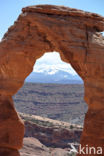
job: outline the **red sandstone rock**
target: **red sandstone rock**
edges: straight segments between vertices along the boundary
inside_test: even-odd
[[[24,120],[25,126],[25,137],[33,137],[37,139],[46,146],[48,147],[61,148],[70,148],[71,143],[76,143],[78,146],[80,139],[80,138],[82,131],[82,127],[78,125],[73,125],[69,123],[64,122],[50,119],[41,117],[40,116],[30,115],[22,113],[20,113],[21,118]]]
[[[16,149],[16,150],[21,148],[22,146],[22,140],[24,136],[24,127],[23,123],[19,117],[14,107],[13,102],[11,97],[7,96],[5,96],[1,95],[0,98],[0,108],[1,106],[0,113],[0,148],[2,147],[7,148],[5,147]],[[1,153],[1,149],[0,151]]]
[[[20,156],[19,152],[16,150],[8,148],[1,147],[0,150],[0,156]]]
[[[0,140],[0,146],[18,149],[21,145],[23,134],[23,126],[17,116],[13,106],[8,108],[8,102],[11,98],[18,90],[23,84],[26,77],[32,72],[33,66],[36,60],[46,52],[53,51],[57,51],[60,53],[62,60],[72,64],[72,66],[81,77],[84,81],[85,91],[85,100],[89,107],[89,109],[85,119],[84,129],[83,134],[81,139],[81,143],[96,146],[102,146],[104,143],[104,104],[104,41],[104,37],[99,33],[104,30],[104,18],[96,14],[86,12],[79,10],[63,7],[54,6],[46,5],[42,6],[40,5],[38,6],[33,6],[24,8],[22,13],[14,24],[14,25],[9,28],[7,33],[4,36],[0,44],[0,82],[1,106],[5,104],[4,114],[1,113]],[[6,114],[10,113],[10,119],[5,118],[5,122],[2,116],[6,117],[5,112]],[[14,110],[15,117],[13,119],[11,114]],[[3,96],[4,100],[1,100]],[[4,138],[9,138],[7,140]],[[95,135],[98,133],[98,136]],[[0,110],[2,111],[2,107]],[[17,127],[21,127],[20,129]]]

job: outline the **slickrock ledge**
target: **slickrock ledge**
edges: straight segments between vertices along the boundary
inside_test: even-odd
[[[20,150],[21,156],[22,156],[23,153],[23,156],[33,156],[35,153],[35,155],[44,156],[49,156],[53,155],[60,156],[68,156],[71,148],[71,144],[74,144],[75,147],[78,148],[79,144],[80,137],[82,132],[82,126],[68,123],[60,121],[54,120],[48,118],[32,115],[21,113],[19,113],[21,118],[24,120],[25,126],[24,147]],[[40,145],[40,149],[36,147]],[[55,152],[56,154],[53,153]]]
[[[78,17],[76,18],[80,17],[78,18],[83,19],[83,23],[87,24],[86,25],[86,26],[90,26],[90,23],[92,24],[91,26],[95,27],[95,29],[96,29],[100,32],[104,30],[104,17],[102,17],[102,16],[95,13],[85,12],[86,11],[76,9],[63,6],[47,5],[38,5],[36,6],[31,6],[23,8],[22,11],[24,13],[38,13],[45,14],[49,16],[50,15],[68,16],[70,17],[71,16]]]
[[[59,121],[46,118],[40,117],[41,116],[30,115],[22,113],[19,113],[21,117],[24,121],[25,125],[25,137],[32,137],[36,138],[42,143],[46,146],[49,147],[62,148],[66,148],[70,147],[71,143],[75,143],[77,145],[79,144],[79,140],[82,132],[82,126],[68,123]]]
[[[59,52],[62,60],[71,64],[72,66],[84,81],[85,94],[84,97],[85,100],[88,105],[88,111],[86,115],[84,125],[84,129],[82,134],[81,141],[82,146],[86,145],[96,147],[102,147],[104,152],[104,38],[100,32],[104,31],[104,18],[96,14],[86,12],[79,10],[64,7],[60,6],[40,5],[38,6],[32,6],[23,8],[22,12],[13,26],[10,27],[0,43],[0,122],[0,155],[2,154],[5,156],[5,149],[3,153],[3,148],[10,148],[13,152],[14,156],[17,156],[18,154],[17,150],[21,148],[22,146],[24,131],[24,127],[23,123],[17,114],[13,102],[12,97],[22,86],[26,77],[32,72],[34,64],[38,58],[39,58],[46,52],[50,52],[55,51]],[[7,153],[6,156],[10,156]]]

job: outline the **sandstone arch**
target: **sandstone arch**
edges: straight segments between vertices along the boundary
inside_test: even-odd
[[[22,13],[14,24],[14,25],[9,28],[7,33],[4,36],[0,44],[0,103],[1,107],[0,112],[0,151],[2,155],[11,156],[18,156],[18,149],[22,147],[22,141],[24,133],[24,127],[22,122],[18,116],[16,112],[13,104],[12,97],[18,90],[23,84],[25,79],[32,71],[33,66],[37,58],[41,57],[45,52],[52,51],[57,51],[60,53],[62,60],[71,63],[72,66],[81,77],[84,81],[85,93],[85,100],[87,103],[89,108],[85,118],[84,128],[81,140],[81,145],[98,146],[103,146],[104,142],[104,72],[103,74],[104,66],[104,39],[100,32],[104,31],[104,18],[96,14],[86,12],[79,10],[64,7],[45,5],[35,6],[27,7],[22,9]]]

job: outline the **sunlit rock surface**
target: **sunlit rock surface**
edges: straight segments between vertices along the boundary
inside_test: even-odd
[[[22,13],[14,24],[14,25],[10,27],[0,43],[0,106],[1,104],[0,115],[1,123],[0,130],[0,147],[9,148],[15,150],[17,150],[22,147],[22,141],[24,128],[22,123],[15,110],[11,98],[22,86],[26,77],[32,72],[33,66],[36,60],[40,57],[46,52],[52,51],[56,51],[60,53],[62,60],[71,64],[72,66],[84,81],[85,93],[85,100],[87,103],[89,108],[85,118],[84,128],[83,133],[81,139],[81,143],[84,147],[84,145],[95,146],[95,147],[104,145],[104,71],[104,37],[99,33],[104,31],[104,18],[96,14],[91,13],[65,7],[58,6],[44,5],[37,6],[33,6],[27,7],[22,9]],[[3,148],[0,151],[2,153]],[[9,118],[6,116],[9,115]]]

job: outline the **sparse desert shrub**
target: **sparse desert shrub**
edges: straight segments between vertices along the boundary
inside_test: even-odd
[[[70,129],[73,129],[75,127],[72,125],[70,125]]]
[[[76,156],[76,153],[72,152],[73,153],[68,153],[67,156]]]

